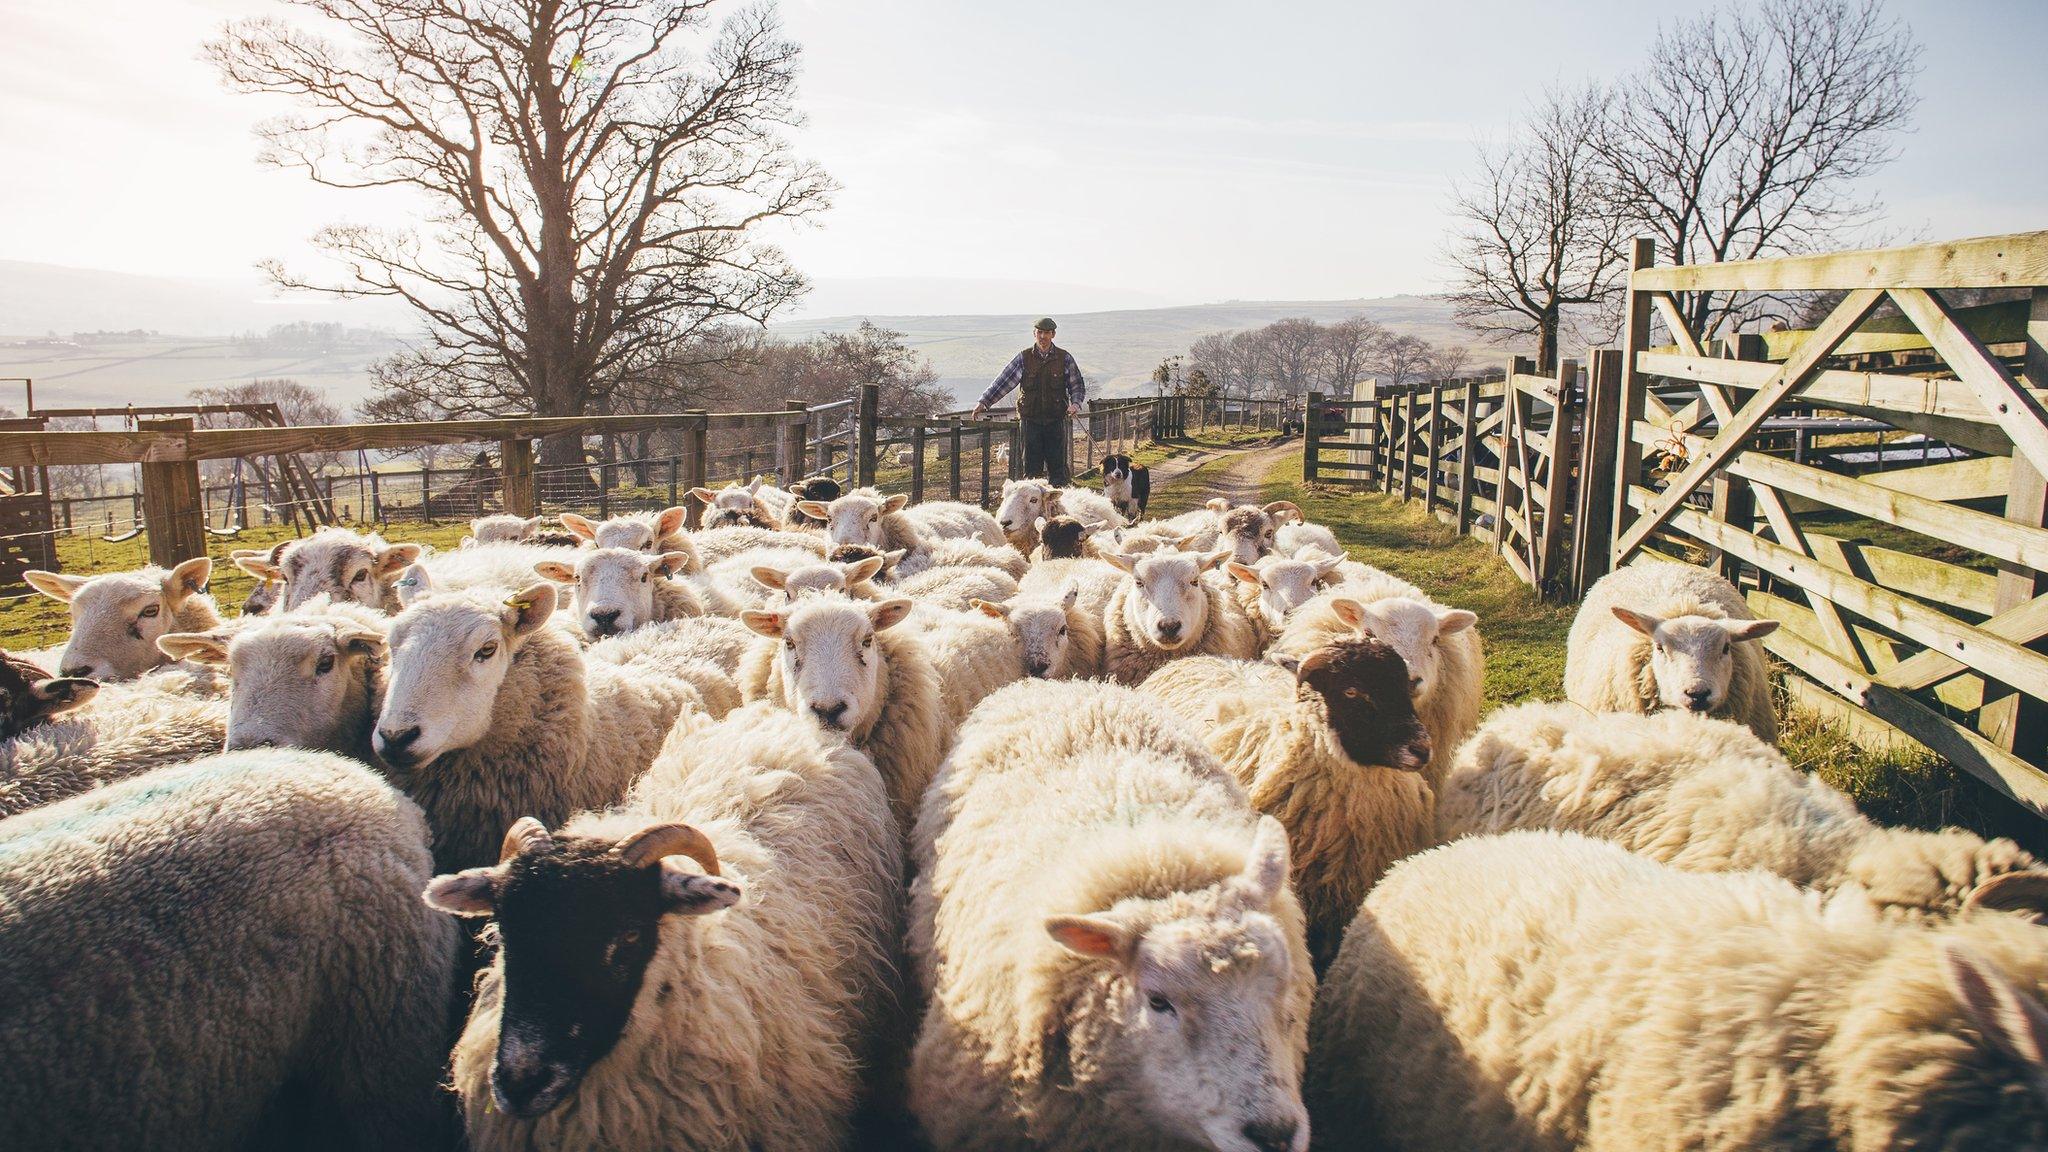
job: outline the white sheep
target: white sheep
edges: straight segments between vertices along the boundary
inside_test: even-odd
[[[750,573],[756,581],[779,592],[783,603],[791,601],[807,592],[824,591],[843,593],[852,599],[879,600],[887,598],[874,580],[887,561],[885,557],[873,556],[849,563],[819,561],[800,565],[786,570],[767,566],[754,567]],[[772,598],[762,603],[763,607],[775,602]]]
[[[1100,622],[1104,621],[1108,604],[1125,577],[1125,571],[1101,557],[1070,560],[1043,560],[1036,563],[1019,582],[1019,596],[1045,595],[1063,597],[1068,583],[1077,589],[1077,609]]]
[[[1527,832],[1462,840],[1397,864],[1366,900],[1317,999],[1307,1094],[1321,1147],[1448,1152],[1493,1148],[1637,1152],[1643,1149],[2011,1149],[2040,1147],[2048,1136],[2048,962],[2040,928],[2011,916],[1972,915],[1937,927],[1885,919],[1855,895],[1827,901],[1766,873],[1686,874],[1597,839]]]
[[[968,599],[955,608],[921,603],[912,622],[938,676],[944,704],[955,726],[987,696],[1026,675],[1021,647],[1003,618],[974,608],[976,600]]]
[[[1101,614],[1085,611],[1079,604],[1080,586],[1070,580],[1058,595],[1020,595],[1003,604],[979,599],[971,603],[976,610],[1004,620],[1017,646],[1027,676],[1045,679],[1089,679],[1103,674],[1103,634]]]
[[[1391,648],[1367,637],[1335,641],[1303,658],[1278,657],[1278,663],[1199,657],[1171,662],[1146,680],[1143,688],[1191,723],[1220,761],[1245,786],[1254,808],[1281,821],[1293,846],[1291,884],[1306,919],[1308,948],[1318,967],[1328,966],[1360,901],[1393,862],[1435,844],[1434,797],[1418,771],[1431,757],[1430,739],[1410,700],[1405,665]]]
[[[1171,552],[1135,557],[1112,553],[1104,558],[1127,573],[1104,608],[1105,672],[1111,679],[1134,685],[1171,660],[1199,654],[1249,659],[1260,654],[1256,631],[1240,607],[1217,586],[1201,579],[1202,574],[1217,567],[1230,553],[1219,551],[1205,555]]]
[[[758,636],[735,618],[708,616],[658,623],[594,643],[584,653],[586,660],[620,665],[641,664],[669,668],[672,673],[691,678],[705,697],[705,706],[716,716],[727,710],[720,702],[727,694],[720,688],[708,688],[696,681],[692,665],[700,661],[735,679],[747,651],[751,649]]]
[[[1320,582],[1335,572],[1341,561],[1335,557],[1320,556],[1313,560],[1293,559],[1276,554],[1262,558],[1254,566],[1228,561],[1223,568],[1236,582],[1234,592],[1241,607],[1257,628],[1262,646],[1269,645],[1281,632],[1291,614],[1319,594]]]
[[[1018,585],[1015,579],[999,570],[985,567],[933,567],[897,582],[892,589],[893,593],[917,600],[920,604],[960,611],[967,610],[975,599],[1004,602],[1016,595]]]
[[[1043,479],[1008,480],[1004,483],[994,520],[999,530],[1013,547],[1028,555],[1039,544],[1036,520],[1062,514],[1105,530],[1122,528],[1126,522],[1113,503],[1099,493],[1079,488],[1060,488]]]
[[[1298,906],[1287,888],[1288,839],[1277,822],[1254,813],[1236,782],[1181,722],[1157,702],[1126,688],[1086,682],[1029,680],[1006,688],[981,704],[926,797],[916,830],[910,942],[926,1006],[910,1069],[909,1105],[938,1149],[1204,1149],[1303,1152],[1310,1135],[1298,1092],[1313,983]]]
[[[476,1001],[454,1053],[451,1080],[467,1118],[470,1146],[479,1150],[749,1148],[821,1152],[844,1148],[875,1038],[894,1029],[895,966],[902,915],[902,852],[882,782],[868,758],[792,713],[757,704],[716,725],[680,730],[620,808],[582,815],[552,834],[531,819],[513,826],[498,864],[435,878],[427,902],[463,916],[496,916],[497,956],[480,979]]]
[[[1231,509],[1230,501],[1222,498],[1211,498],[1203,507],[1162,520],[1142,520],[1123,529],[1119,538],[1125,552],[1149,552],[1170,544],[1180,550],[1209,551],[1217,547],[1216,541],[1221,532],[1221,517]],[[1162,544],[1144,543],[1148,540],[1165,542]]]
[[[1718,575],[1690,565],[1650,561],[1615,571],[1597,581],[1585,596],[1569,631],[1564,678],[1565,697],[1591,711],[1648,712],[1667,707],[1732,719],[1750,727],[1761,740],[1776,743],[1777,723],[1767,668],[1757,640],[1779,627],[1779,621],[1756,619],[1738,590]]]
[[[673,506],[662,510],[627,513],[601,521],[594,521],[573,513],[562,513],[559,518],[563,526],[587,547],[626,548],[649,553],[690,550],[687,531],[688,509],[681,506]]]
[[[525,814],[559,822],[574,812],[615,802],[650,762],[681,711],[703,707],[698,693],[681,679],[614,664],[584,661],[574,640],[547,623],[558,598],[553,584],[537,583],[509,597],[481,591],[431,595],[409,606],[391,622],[388,686],[373,740],[374,752],[391,768],[390,777],[425,809],[433,829],[436,867],[449,871],[489,863],[505,828]]]
[[[529,517],[512,514],[494,514],[471,519],[471,531],[461,546],[468,547],[498,543],[528,542],[539,533],[545,521],[544,517],[538,515]]]
[[[245,572],[263,582],[282,584],[281,610],[290,611],[323,594],[335,601],[349,601],[393,613],[402,606],[395,585],[402,572],[425,555],[424,547],[415,543],[391,544],[375,533],[361,533],[329,526],[304,539],[288,543],[281,552],[262,557],[238,557],[235,562]],[[204,631],[204,626],[173,629],[182,632]]]
[[[764,487],[763,477],[757,476],[744,487],[736,482],[718,490],[702,487],[691,488],[691,495],[705,506],[701,524],[706,529],[747,526],[776,531],[785,528],[785,519],[794,499],[792,494],[772,485]]]
[[[221,668],[228,672],[229,693],[224,746],[230,751],[270,746],[330,751],[373,763],[372,729],[384,695],[383,665],[389,619],[375,609],[318,598],[295,611],[200,633],[168,634],[157,641],[166,653],[178,659]]]
[[[838,568],[822,561],[814,551],[777,545],[769,545],[746,551],[708,567],[703,577],[735,606],[733,612],[785,601],[782,584],[766,581],[757,573],[772,572],[779,578],[786,578],[787,574],[814,567],[829,568],[838,576]]]
[[[1304,520],[1290,518],[1281,521],[1275,533],[1274,552],[1281,556],[1298,557],[1304,550],[1312,548],[1327,556],[1342,557],[1345,552],[1330,528]]]
[[[1433,789],[1440,785],[1455,750],[1477,724],[1484,697],[1484,652],[1474,612],[1443,606],[1397,578],[1378,573],[1381,578],[1365,584],[1346,583],[1316,597],[1290,615],[1270,650],[1300,657],[1338,636],[1369,635],[1393,647],[1407,663],[1416,708],[1431,732],[1434,754],[1422,774]]]
[[[705,530],[692,534],[690,538],[705,565],[715,565],[756,549],[765,548],[795,548],[805,550],[820,558],[825,556],[828,546],[822,534],[809,530],[770,530],[747,526]]]
[[[857,602],[834,594],[810,594],[781,609],[743,612],[742,621],[762,637],[743,659],[739,680],[746,701],[765,700],[805,715],[840,733],[872,757],[888,789],[898,826],[908,832],[919,799],[950,744],[953,728],[932,656],[912,630],[895,627],[911,612],[912,601]]]
[[[1015,579],[1021,578],[1029,569],[1030,561],[1024,554],[1006,543],[991,545],[979,539],[933,538],[929,541],[932,568],[979,567],[997,570]]]
[[[190,674],[179,668],[165,668],[124,683],[99,685],[92,693],[74,689],[79,705],[0,743],[0,818],[47,805],[165,766],[193,760],[222,751],[228,719],[229,701],[216,694],[195,692],[189,684]]]
[[[949,500],[927,500],[904,509],[904,513],[921,531],[926,538],[934,543],[951,540],[977,543],[994,549],[1006,544],[1004,534],[997,525],[995,517],[978,505]]]
[[[73,627],[56,665],[63,676],[108,681],[129,680],[170,661],[156,646],[156,638],[168,632],[205,631],[221,623],[216,601],[205,591],[213,563],[205,556],[184,561],[168,571],[152,566],[131,572],[81,576],[30,569],[22,577],[34,590],[67,605]]]
[[[629,632],[648,624],[705,615],[705,603],[692,584],[672,578],[681,574],[694,555],[686,552],[648,553],[622,548],[579,549],[567,560],[545,560],[533,565],[530,571],[552,582],[573,588],[574,621],[583,634],[594,640]]]
[[[420,903],[416,893],[432,876],[421,812],[368,769],[335,755],[273,749],[230,753],[160,770],[0,822],[0,1061],[0,1115],[10,1149],[224,1151],[256,1146],[431,1150],[451,1139],[438,1082],[447,1050],[460,932]],[[286,1126],[290,1100],[318,1099],[318,1118]]]
[[[1828,891],[1852,885],[1889,910],[1908,915],[1952,915],[1985,885],[2002,876],[2030,873],[2041,892],[2036,908],[2048,913],[2048,875],[2035,858],[2007,839],[1989,840],[1955,828],[1939,832],[1884,828],[1861,814],[1849,798],[1820,778],[1799,771],[1743,725],[1684,712],[1590,714],[1574,704],[1531,703],[1494,712],[1460,748],[1439,793],[1438,823],[1443,839],[1524,829],[1578,832],[1612,841],[1685,871],[1768,870],[1805,887]]]
[[[831,546],[860,545],[880,552],[903,551],[905,557],[892,567],[898,577],[913,575],[931,566],[931,536],[918,521],[907,515],[908,496],[900,494],[885,497],[869,489],[860,489],[842,496],[827,504],[815,501],[799,501],[798,510],[826,522],[825,535]]]

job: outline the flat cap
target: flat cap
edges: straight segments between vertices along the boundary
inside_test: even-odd
[[[1049,317],[1042,317],[1034,325],[1034,330],[1050,332],[1056,331],[1057,326],[1055,321]]]

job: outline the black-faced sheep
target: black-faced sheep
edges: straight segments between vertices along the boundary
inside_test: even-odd
[[[0,739],[11,739],[46,723],[54,717],[86,704],[100,689],[96,681],[76,677],[52,677],[38,665],[15,655],[0,652]]]
[[[206,631],[222,622],[214,599],[205,591],[213,562],[204,556],[185,561],[168,571],[154,566],[131,572],[82,576],[35,570],[24,571],[23,578],[35,590],[67,605],[73,627],[58,663],[62,676],[106,681],[129,680],[170,661],[156,646],[156,638],[168,632]]]
[[[1223,765],[1247,788],[1253,806],[1284,824],[1292,846],[1292,886],[1306,918],[1308,947],[1318,967],[1328,966],[1360,901],[1392,863],[1435,843],[1433,796],[1418,771],[1430,758],[1430,740],[1410,701],[1405,664],[1392,649],[1370,638],[1339,640],[1302,658],[1278,657],[1283,663],[1200,658],[1172,662],[1147,679],[1143,687],[1191,723]]]
[[[495,917],[498,956],[480,979],[477,1000],[453,1058],[452,1082],[467,1116],[470,1145],[482,1152],[500,1149],[784,1149],[823,1152],[844,1147],[873,1039],[894,1028],[895,972],[902,908],[900,840],[879,775],[865,756],[789,712],[759,704],[716,724],[678,732],[619,809],[580,816],[553,834],[531,819],[514,825],[498,864],[435,879],[427,901],[459,915]]]
[[[844,494],[841,484],[830,476],[815,476],[800,482],[791,490],[795,500],[786,516],[786,527],[792,530],[821,531],[826,527],[824,519],[805,514],[797,505],[805,501],[827,504]]]
[[[1321,1148],[1442,1152],[1503,1148],[1636,1152],[1643,1149],[2022,1149],[2048,1144],[2048,959],[2040,928],[2013,916],[1971,915],[1937,927],[1885,919],[1853,894],[1827,901],[1766,873],[1683,873],[1605,842],[1569,835],[1529,832],[1465,839],[1397,864],[1366,900],[1317,999],[1307,1091]]]
[[[1033,560],[1060,559],[1075,559],[1099,554],[1099,550],[1089,547],[1090,541],[1103,530],[1100,525],[1088,524],[1068,516],[1056,514],[1049,518],[1041,517],[1034,523],[1039,543],[1030,555]]]
[[[417,899],[432,874],[420,810],[361,765],[319,752],[264,750],[232,753],[149,773],[0,823],[0,1055],[10,1071],[0,1079],[0,1125],[10,1149],[201,1150],[318,1146],[381,1150],[441,1148],[451,1132],[438,1082],[447,1049],[459,931]]]
[[[1252,810],[1241,789],[1176,716],[1131,689],[1094,683],[1032,680],[1008,687],[982,703],[928,794],[915,832],[911,947],[926,1006],[910,1069],[910,1106],[938,1149],[1213,1149],[1302,1152],[1310,1135],[1298,1093],[1314,979],[1302,938],[1301,913],[1287,887],[1288,849],[1284,830]]]

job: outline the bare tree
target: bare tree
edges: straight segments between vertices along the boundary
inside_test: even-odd
[[[1660,254],[1684,264],[1739,260],[1810,250],[1837,243],[1872,219],[1881,205],[1859,196],[1854,183],[1894,158],[1894,135],[1907,127],[1918,100],[1913,85],[1922,53],[1907,27],[1888,14],[1883,0],[1767,0],[1753,7],[1733,7],[1673,24],[1659,35],[1646,66],[1619,84],[1607,126],[1594,140],[1621,212],[1659,239]],[[1763,313],[1758,300],[1726,293],[1697,292],[1683,295],[1680,308],[1696,334],[1706,335]]]
[[[296,426],[340,424],[344,418],[343,411],[319,392],[290,378],[262,378],[238,384],[193,389],[189,394],[194,403],[209,405],[252,405],[275,404],[286,424]],[[237,414],[213,413],[196,416],[196,425],[202,428],[248,428],[265,426],[254,417]],[[201,474],[208,484],[224,483],[236,470],[233,460],[202,461]],[[342,460],[337,453],[300,454],[300,459],[316,471],[336,465]],[[251,457],[248,462],[267,483],[271,475],[268,463],[261,457]]]
[[[1481,149],[1477,179],[1455,191],[1453,211],[1462,224],[1448,254],[1456,272],[1450,298],[1461,323],[1498,341],[1533,337],[1540,370],[1555,368],[1561,332],[1575,308],[1603,310],[1618,296],[1626,263],[1619,240],[1625,226],[1601,180],[1597,140],[1603,124],[1603,94],[1591,88],[1546,94],[1508,145]]]
[[[1436,351],[1428,341],[1412,335],[1400,335],[1380,343],[1374,364],[1374,373],[1382,383],[1393,385],[1405,384],[1422,377],[1429,369]]]
[[[1276,395],[1300,396],[1321,380],[1326,349],[1325,329],[1312,318],[1298,317],[1274,321],[1262,330],[1265,348],[1265,376]]]
[[[1318,375],[1320,388],[1327,393],[1348,396],[1353,385],[1369,374],[1369,366],[1375,349],[1389,337],[1385,328],[1359,314],[1323,327],[1321,338],[1322,343]]]
[[[492,414],[521,409],[549,416],[603,411],[618,383],[711,326],[736,321],[762,323],[807,286],[779,250],[756,239],[760,224],[809,216],[825,206],[833,185],[819,168],[793,156],[781,132],[799,120],[794,103],[799,47],[781,35],[770,8],[740,8],[713,31],[702,0],[291,0],[345,35],[346,45],[268,17],[232,22],[205,51],[232,89],[291,97],[308,111],[265,123],[263,160],[340,188],[409,187],[429,204],[425,228],[392,230],[343,223],[319,231],[314,242],[349,268],[346,283],[315,283],[272,263],[267,270],[283,287],[402,298],[426,319],[428,340],[414,351],[421,371],[391,373],[386,385],[449,414]],[[542,449],[549,463],[576,462],[581,449],[570,439]]]

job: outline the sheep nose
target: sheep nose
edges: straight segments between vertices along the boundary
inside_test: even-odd
[[[1263,1120],[1245,1124],[1241,1130],[1245,1138],[1260,1152],[1291,1152],[1299,1126],[1294,1119],[1280,1120]]]
[[[1012,529],[1012,520],[1006,518],[999,521],[999,526],[1006,531]]]
[[[1182,624],[1177,621],[1161,621],[1158,625],[1158,630],[1163,639],[1176,639],[1182,631]]]
[[[1708,710],[1710,706],[1711,689],[1704,687],[1686,689],[1687,707],[1694,712],[1703,712]]]
[[[378,753],[386,759],[402,765],[411,759],[410,750],[420,737],[422,729],[418,724],[400,730],[378,728],[377,735]]]
[[[1027,665],[1027,671],[1030,676],[1036,678],[1044,678],[1049,671],[1049,664],[1045,663],[1034,662]]]
[[[830,705],[818,704],[811,704],[811,711],[826,725],[834,727],[839,727],[848,706],[844,701]]]
[[[622,610],[612,609],[610,610],[593,610],[587,613],[595,631],[602,633],[609,634],[618,630],[618,621]]]
[[[91,678],[92,666],[88,665],[76,665],[62,668],[60,674],[65,677],[78,678]]]

